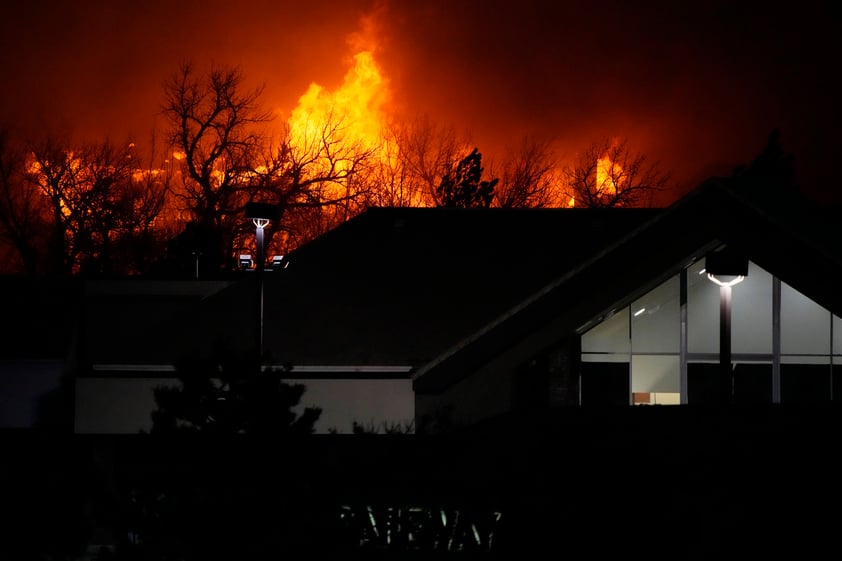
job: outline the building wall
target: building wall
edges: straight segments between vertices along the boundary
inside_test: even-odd
[[[723,378],[720,362],[720,287],[710,282],[705,275],[703,259],[687,267],[683,274],[686,285],[685,296],[681,296],[681,274],[671,278],[611,316],[582,335],[583,402],[601,398],[586,390],[609,391],[632,404],[673,404],[721,400],[717,379]],[[739,403],[818,402],[829,401],[839,394],[839,367],[842,363],[842,319],[755,264],[750,262],[748,277],[731,288],[731,348],[732,380],[726,380],[726,399]]]
[[[323,410],[315,428],[317,433],[325,434],[329,432],[351,433],[354,421],[365,428],[384,432],[388,429],[413,430],[414,402],[411,379],[308,379],[284,380],[288,383],[300,383],[307,386],[300,404],[296,409],[299,414],[306,406],[317,406]],[[157,386],[178,384],[176,378],[94,377],[76,379],[75,432],[86,434],[133,434],[151,430],[151,413],[156,408],[152,390]]]
[[[503,414],[538,408],[578,405],[578,374],[580,358],[579,337],[573,337],[557,341],[536,355],[531,355],[523,341],[509,348],[479,369],[438,394],[416,394],[416,416],[418,425],[430,433],[456,426],[468,425]]]
[[[151,413],[156,408],[152,390],[159,385],[173,385],[178,382],[173,378],[139,378],[123,377],[117,378],[95,377],[85,377],[76,379],[75,396],[75,416],[74,431],[80,434],[136,434],[142,431],[147,432],[151,430]]]
[[[59,391],[65,366],[63,360],[0,360],[0,428],[30,428],[46,421],[43,417],[49,413],[44,409],[50,396]]]
[[[493,416],[511,411],[513,402],[514,372],[517,365],[513,363],[506,368],[480,370],[465,378],[438,394],[415,394],[416,423],[421,433],[434,433],[454,427],[468,425]]]
[[[306,389],[299,405],[295,410],[300,413],[307,406],[317,406],[323,410],[315,426],[316,434],[323,434],[331,432],[342,433],[351,433],[355,422],[366,430],[384,433],[390,430],[398,430],[404,432],[414,431],[415,405],[411,379],[284,379],[288,383],[299,383],[305,385]]]

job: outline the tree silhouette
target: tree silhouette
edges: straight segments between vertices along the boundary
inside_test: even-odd
[[[752,161],[748,166],[740,166],[735,169],[731,178],[732,182],[739,188],[750,190],[773,190],[779,192],[791,192],[799,190],[794,178],[794,158],[791,154],[787,154],[782,147],[780,129],[775,129],[770,132],[765,148]]]
[[[109,141],[74,147],[68,139],[49,137],[31,145],[23,176],[18,179],[18,209],[25,212],[40,211],[45,236],[46,270],[52,273],[134,273],[143,272],[163,245],[163,237],[153,228],[164,207],[169,184],[169,175],[141,158],[132,142],[115,144]],[[16,227],[19,231],[25,223],[17,222]],[[35,206],[28,196],[39,200]]]
[[[183,191],[177,194],[186,204],[198,229],[204,232],[214,230],[221,241],[220,253],[228,251],[232,247],[235,229],[244,222],[241,216],[245,203],[249,200],[247,179],[252,171],[263,140],[260,127],[271,119],[269,114],[263,111],[258,102],[262,89],[247,91],[243,88],[244,77],[238,68],[213,68],[205,75],[199,74],[191,64],[185,64],[164,85],[163,112],[169,122],[169,139],[174,150],[174,158],[180,166]]]
[[[451,172],[459,160],[463,147],[469,144],[467,136],[457,132],[453,126],[444,126],[436,123],[424,115],[407,121],[392,121],[386,129],[384,141],[381,149],[386,158],[381,158],[380,168],[374,179],[377,185],[372,202],[380,206],[428,206],[437,204],[437,189],[443,176]]]
[[[11,249],[9,253],[12,263],[3,262],[2,266],[23,271],[30,274],[38,272],[42,265],[45,243],[43,232],[46,226],[44,218],[45,210],[38,187],[25,180],[26,156],[24,150],[14,144],[7,131],[0,129],[0,242],[7,244]]]
[[[498,182],[497,178],[487,181],[481,180],[483,171],[481,160],[482,156],[475,147],[472,152],[465,157],[451,170],[445,174],[436,190],[438,206],[445,207],[468,208],[482,207],[486,208],[490,206],[495,194],[495,188]]]
[[[552,155],[549,141],[529,137],[525,137],[518,148],[512,150],[508,159],[503,162],[501,180],[496,192],[495,205],[504,208],[544,208],[555,207],[568,201],[558,201],[557,184],[557,162]]]
[[[669,174],[662,172],[657,163],[649,162],[644,154],[633,152],[626,141],[615,142],[605,139],[594,143],[572,164],[563,169],[565,197],[574,203],[576,207],[595,208],[610,208],[647,206],[651,204],[653,196],[664,189],[669,179]]]
[[[222,351],[210,359],[190,358],[177,365],[179,386],[160,386],[153,390],[157,408],[152,414],[152,434],[170,434],[178,432],[195,432],[220,435],[245,434],[258,435],[311,434],[321,412],[321,408],[307,407],[300,416],[292,410],[300,401],[306,387],[300,384],[287,384],[281,380],[282,370],[265,368],[256,358]]]

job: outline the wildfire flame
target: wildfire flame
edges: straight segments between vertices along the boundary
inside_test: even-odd
[[[343,84],[332,93],[316,83],[311,84],[305,94],[300,97],[298,105],[291,113],[288,123],[293,144],[300,147],[309,146],[327,130],[338,127],[341,131],[341,141],[348,145],[359,145],[365,149],[376,149],[381,141],[381,132],[385,119],[383,107],[389,100],[388,82],[384,77],[371,50],[363,50],[353,56],[354,63],[345,76]]]
[[[594,187],[595,195],[600,199],[613,197],[617,194],[618,190],[617,180],[622,176],[623,169],[621,165],[612,161],[608,155],[600,157],[597,161]],[[567,203],[568,208],[573,208],[577,205],[575,197],[571,196]]]
[[[375,59],[373,43],[370,35],[365,33],[352,58],[353,62],[346,73],[342,84],[332,91],[314,82],[299,99],[287,122],[292,146],[305,152],[313,150],[330,135],[329,141],[341,146],[369,152],[388,165],[396,159],[396,151],[401,149],[386,142],[384,132],[388,118],[386,110],[391,99],[388,81]],[[596,170],[596,195],[600,198],[609,199],[617,195],[622,168],[606,154],[598,159]],[[576,198],[571,196],[567,202],[569,209],[576,206]],[[419,198],[416,205],[423,206],[423,201]]]
[[[619,164],[612,162],[608,156],[603,156],[597,161],[596,176],[596,189],[601,197],[612,197],[617,194],[618,188],[616,181],[620,176],[622,168]]]

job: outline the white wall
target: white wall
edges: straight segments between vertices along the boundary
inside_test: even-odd
[[[383,432],[384,425],[397,424],[404,426],[413,423],[415,414],[415,405],[411,379],[368,379],[364,380],[344,379],[283,379],[287,383],[302,383],[306,388],[297,412],[308,406],[317,406],[322,408],[322,413],[315,427],[317,433],[325,434],[332,430],[341,433],[351,433],[354,420],[365,427],[372,426]]]
[[[174,379],[160,378],[80,378],[76,380],[75,432],[85,434],[128,434],[151,430],[151,412],[156,408],[152,390],[158,385],[173,385],[178,382]]]
[[[41,401],[51,392],[58,390],[64,367],[63,361],[37,360],[15,360],[11,361],[0,361],[0,428],[30,428],[38,422]]]
[[[290,380],[284,379],[288,383],[300,383],[307,386],[297,413],[307,406],[317,406],[323,409],[315,428],[317,433],[328,433],[332,428],[341,433],[351,433],[354,420],[365,426],[371,425],[383,429],[384,423],[406,425],[414,421],[414,397],[411,379],[350,380],[346,379]],[[151,412],[156,408],[152,391],[157,386],[177,383],[176,379],[158,378],[78,378],[76,384],[75,432],[79,433],[114,434],[136,433],[151,430]]]

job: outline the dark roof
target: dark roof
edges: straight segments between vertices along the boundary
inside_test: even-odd
[[[0,359],[40,359],[65,360],[75,338],[83,284],[74,278],[58,278],[14,275],[0,277],[0,305],[3,326],[0,338]]]
[[[692,261],[721,245],[728,245],[838,315],[842,315],[842,295],[834,286],[842,271],[839,238],[831,221],[832,211],[822,210],[792,193],[747,194],[716,180],[711,180],[626,236],[617,236],[614,244],[602,251],[592,253],[576,267],[569,268],[530,297],[518,303],[454,344],[434,360],[420,368],[416,376],[415,389],[421,392],[437,392],[503,354],[517,355],[514,360],[526,359],[568,335],[579,332],[591,322],[627,303],[676,273]]]
[[[158,364],[172,361],[169,346],[172,322],[198,305],[203,299],[231,283],[222,281],[178,280],[148,280],[127,278],[116,280],[98,280],[85,282],[84,301],[81,317],[82,327],[79,343],[79,359],[87,363],[108,364]]]
[[[264,273],[264,347],[276,362],[298,365],[415,366],[424,364],[593,254],[660,213],[656,209],[591,210],[579,209],[551,209],[541,210],[392,208],[369,210],[288,256],[288,269]],[[189,342],[180,341],[183,350],[205,349],[225,339],[234,348],[248,348],[254,342],[256,297],[253,272],[246,279],[207,299],[197,314],[185,319],[179,330],[189,334]]]

